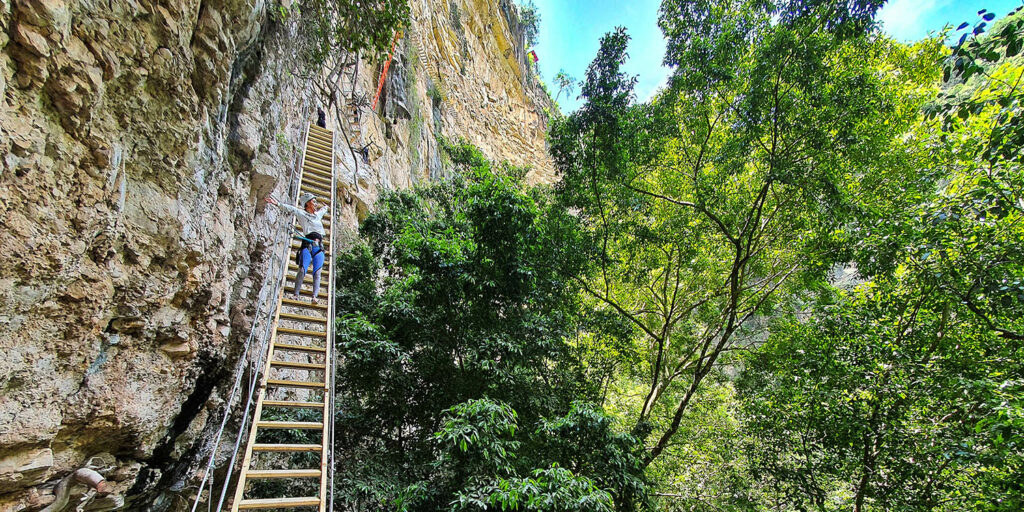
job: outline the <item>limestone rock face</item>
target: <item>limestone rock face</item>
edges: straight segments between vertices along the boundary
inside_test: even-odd
[[[436,179],[440,168],[439,151],[436,141],[438,135],[450,138],[462,137],[480,148],[490,158],[532,168],[526,177],[530,183],[553,183],[557,178],[546,144],[546,132],[549,121],[557,108],[535,78],[524,48],[524,29],[518,22],[517,8],[511,0],[412,0],[412,24],[397,45],[377,113],[367,112],[360,117],[361,135],[357,145],[370,145],[370,166],[378,172],[368,172],[363,177],[372,191],[408,186],[426,179]],[[376,90],[382,69],[373,66],[360,69],[359,88],[372,93]]]
[[[102,500],[75,486],[68,509],[180,510],[189,506],[236,373],[247,364],[241,351],[259,314],[264,280],[284,255],[283,231],[292,220],[264,207],[263,197],[292,198],[305,127],[324,103],[295,70],[297,23],[274,16],[266,0],[168,0],[163,2],[18,0],[0,5],[0,275],[0,510],[38,510],[53,501],[56,484],[77,469],[87,466],[103,473],[113,494]],[[349,105],[333,105],[328,127],[348,131],[350,144],[339,143],[339,224],[352,228],[367,215],[380,191],[442,177],[437,136],[469,138],[491,157],[533,166],[532,181],[549,182],[555,178],[543,144],[550,100],[533,82],[522,51],[522,34],[508,0],[412,0],[413,25],[398,45],[400,56],[388,84],[385,105],[349,120]],[[381,68],[363,63],[355,80],[357,93],[366,99],[375,91]],[[225,475],[223,449],[218,452],[219,476]],[[238,431],[234,415],[226,436]]]

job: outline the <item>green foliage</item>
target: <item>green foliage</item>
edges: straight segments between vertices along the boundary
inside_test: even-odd
[[[336,53],[362,54],[372,60],[386,55],[390,48],[396,32],[409,24],[409,8],[407,0],[384,0],[368,5],[362,2],[346,0],[311,0],[293,4],[300,12],[300,20],[306,36],[304,49],[310,67],[319,68]]]
[[[362,242],[340,257],[337,264],[338,351],[346,356],[336,372],[342,413],[338,418],[339,460],[340,496],[353,507],[400,507],[407,510],[438,510],[462,496],[477,495],[487,489],[521,489],[525,502],[547,496],[559,503],[568,498],[603,504],[585,484],[594,481],[617,485],[596,461],[587,462],[588,473],[548,470],[553,463],[568,464],[543,450],[547,438],[537,430],[546,418],[560,418],[573,409],[573,399],[594,400],[599,393],[600,356],[583,357],[570,342],[584,329],[617,324],[595,321],[572,283],[586,262],[575,217],[555,205],[544,190],[526,188],[522,183],[525,169],[489,163],[474,146],[441,140],[455,178],[413,190],[385,194],[362,228]],[[642,487],[642,476],[633,468],[629,485]],[[607,449],[626,451],[628,438]],[[533,510],[561,510],[537,503]],[[633,489],[618,493],[631,498],[639,492]],[[591,456],[605,457],[607,450]]]
[[[550,468],[534,470],[530,477],[501,479],[476,486],[465,492],[460,492],[449,510],[454,511],[489,511],[522,510],[526,512],[608,512],[612,511],[610,495],[606,492],[600,489],[588,478],[578,476],[566,469],[554,465]]]
[[[529,476],[519,477],[511,462],[520,443],[510,440],[516,434],[516,413],[506,405],[477,399],[452,408],[443,428],[435,436],[447,454],[443,461],[458,459],[458,470],[475,469],[469,473],[497,475],[470,483],[468,487],[457,492],[450,510],[483,510],[574,511],[578,510],[607,511],[612,509],[629,510],[646,500],[646,484],[640,467],[639,444],[634,437],[613,432],[611,419],[588,403],[576,402],[566,416],[542,421],[532,437],[539,445],[540,461],[550,466],[529,471]]]
[[[970,147],[978,151],[981,157],[994,164],[1001,160],[1014,160],[1021,162],[1020,147],[1024,146],[1024,131],[1022,98],[1024,91],[1019,91],[1020,79],[1021,49],[1024,44],[1024,8],[1019,7],[985,32],[988,23],[995,15],[984,10],[979,11],[982,20],[975,24],[972,30],[964,33],[943,66],[943,79],[948,82],[953,81],[965,83],[967,95],[962,87],[953,87],[940,97],[939,103],[947,108],[935,108],[929,112],[931,116],[941,115],[944,130],[951,131],[970,117],[983,114],[991,123],[985,140],[971,141]],[[959,29],[971,28],[968,23],[963,23]]]
[[[476,471],[508,473],[512,472],[511,459],[520,444],[512,440],[516,432],[516,412],[506,404],[495,403],[485,399],[475,399],[457,405],[447,410],[444,424],[434,437],[446,458],[446,462],[457,458],[462,470],[466,470],[466,466],[476,466]]]
[[[754,475],[774,501],[790,508],[876,510],[1020,510],[1024,472],[1024,388],[1022,307],[1024,274],[1024,187],[1015,122],[1019,100],[1016,84],[1024,72],[1020,60],[1005,49],[1015,37],[1001,30],[985,39],[981,21],[972,38],[964,37],[945,62],[947,78],[967,79],[954,85],[944,79],[938,101],[925,106],[922,119],[901,134],[903,156],[871,180],[846,185],[857,215],[841,228],[846,254],[865,283],[852,293],[823,294],[800,312],[802,319],[779,320],[768,343],[750,358],[741,388]],[[1019,27],[1013,15],[999,27]]]
[[[442,94],[435,84],[432,83],[431,82],[427,90],[428,97],[432,100],[433,105],[439,105],[443,100]]]
[[[285,134],[281,132],[278,132],[275,137],[276,140],[279,146],[284,153],[289,153],[292,151],[292,147]]]
[[[880,510],[1018,510],[1021,505],[1018,483],[1021,475],[1020,430],[1002,421],[1019,413],[1019,400],[1004,401],[1021,392],[1020,344],[1002,344],[953,301],[911,280],[872,282],[852,294],[842,294],[813,308],[810,321],[783,320],[774,325],[772,339],[750,359],[742,384],[746,425],[754,437],[749,447],[755,467],[754,476],[770,482],[776,499],[792,508]],[[1015,457],[1002,452],[1006,446],[1015,446]],[[985,427],[1000,424],[993,432]]]
[[[1021,11],[988,28],[988,12],[951,51],[936,38],[905,46],[873,32],[872,19],[881,1],[790,0],[725,2],[665,0],[658,20],[667,40],[666,64],[676,67],[667,88],[649,103],[635,104],[634,79],[623,71],[629,38],[622,28],[607,34],[579,89],[585,104],[575,113],[551,123],[550,151],[562,178],[554,191],[523,186],[526,169],[489,162],[477,148],[438,137],[450,180],[384,195],[362,228],[363,240],[337,260],[339,383],[339,499],[354,510],[636,510],[1009,511],[1024,508],[1024,191],[1020,81],[1024,75]],[[839,267],[853,275],[854,284],[828,281]],[[558,98],[575,80],[560,72]],[[453,24],[461,25],[461,15],[452,3]]]
[[[664,64],[693,72],[677,73],[674,78],[691,90],[699,90],[731,82],[747,73],[742,69],[749,64],[750,50],[764,57],[770,56],[795,58],[791,69],[795,71],[804,66],[802,76],[814,80],[815,64],[824,64],[821,53],[835,42],[862,36],[872,21],[873,16],[885,0],[823,1],[793,0],[766,1],[758,0],[742,0],[723,2],[712,0],[685,1],[667,0],[662,2],[658,22],[668,41]],[[803,46],[795,45],[792,36],[803,38]]]
[[[563,417],[542,421],[536,433],[543,439],[543,452],[547,457],[577,474],[588,475],[600,488],[608,491],[617,510],[631,510],[649,505],[647,482],[643,474],[643,453],[641,441],[630,434],[616,432],[613,419],[591,403],[577,401],[573,403],[571,410]]]

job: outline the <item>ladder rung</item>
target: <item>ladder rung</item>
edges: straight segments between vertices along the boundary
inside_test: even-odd
[[[321,363],[292,362],[292,361],[272,361],[271,365],[276,367],[300,369],[317,370],[322,371],[326,369],[325,364]]]
[[[326,349],[322,347],[317,347],[301,345],[290,344],[284,343],[275,343],[274,348],[278,350],[287,350],[308,352],[325,353]]]
[[[314,153],[307,153],[305,159],[307,163],[311,162],[322,166],[326,169],[330,169],[332,162],[323,158],[319,156]]]
[[[290,320],[296,321],[313,322],[324,324],[326,324],[327,320],[326,318],[301,315],[294,314],[288,313],[280,313],[280,318]]]
[[[303,174],[312,174],[315,176],[320,176],[329,179],[331,176],[331,171],[328,169],[322,169],[306,165],[303,165]]]
[[[300,186],[304,187],[319,188],[327,190],[331,190],[331,185],[330,181],[316,176],[309,173],[306,173],[301,181]]]
[[[301,186],[312,186],[330,189],[330,185],[331,183],[330,179],[311,174],[312,173],[305,172],[300,183]]]
[[[287,421],[260,421],[256,423],[258,428],[275,429],[294,429],[317,430],[322,430],[323,426],[323,422],[309,422]]]
[[[291,306],[298,307],[313,308],[326,311],[328,308],[327,304],[312,304],[307,301],[303,301],[287,298],[283,298],[281,303]]]
[[[264,452],[307,452],[322,451],[322,445],[304,444],[280,444],[258,443],[253,445],[253,451]]]
[[[311,167],[322,172],[330,173],[332,169],[330,160],[323,159],[315,160],[311,158],[305,158],[303,162],[303,167]],[[306,156],[316,156],[315,154],[311,153]]]
[[[311,157],[321,160],[326,164],[330,165],[332,157],[329,146],[323,145],[311,139],[307,147],[306,155],[307,159]]]
[[[330,202],[332,186],[330,185],[322,185],[316,182],[308,182],[304,180],[300,187],[301,191],[306,192],[311,192],[323,199],[328,203]]]
[[[301,497],[299,498],[281,498],[259,499],[249,499],[239,501],[238,508],[244,510],[261,509],[290,508],[319,506],[321,502],[319,498],[313,497]]]
[[[275,379],[267,379],[267,385],[270,386],[304,388],[310,388],[323,389],[326,385],[322,382],[311,382],[295,381]]]
[[[246,479],[264,479],[287,478],[297,478],[320,477],[321,473],[319,469],[290,469],[286,470],[249,470],[246,474]]]
[[[307,270],[306,274],[304,277],[303,282],[307,285],[312,283],[312,271]],[[294,276],[296,269],[290,269],[292,275],[288,279],[294,284],[295,281]],[[323,274],[327,274],[327,267],[326,263],[323,267]],[[326,286],[326,283],[322,283],[322,288]],[[293,292],[293,288],[288,291]]]
[[[302,336],[324,338],[327,336],[327,332],[317,331],[311,331],[307,330],[278,327],[276,331],[280,334],[285,334]]]
[[[322,409],[325,405],[321,402],[300,402],[288,401],[264,400],[263,405],[265,407],[274,407],[297,408],[307,408]]]
[[[329,163],[324,163],[312,160],[307,158],[303,163],[303,169],[304,173],[314,172],[318,175],[326,178],[332,175],[333,173],[332,169]]]
[[[312,279],[311,272],[307,272],[307,273],[303,280],[303,286],[312,286]],[[290,291],[293,292],[292,286],[294,286],[295,279],[291,278],[289,280],[291,284],[289,286]],[[324,289],[326,285],[322,283],[320,296],[326,296],[324,293]]]
[[[331,162],[326,160],[318,161],[311,158],[305,158],[303,164],[304,167],[311,167],[320,171],[330,173],[331,171]],[[313,155],[307,155],[308,157]]]
[[[308,181],[311,184],[318,185],[322,186],[326,188],[330,188],[331,180],[319,177],[310,173],[305,173],[302,178],[302,182],[304,183]]]
[[[311,137],[307,142],[307,146],[313,148],[320,150],[324,153],[330,153],[331,149],[332,143],[319,138],[320,137]]]
[[[294,292],[294,285],[296,281],[296,277],[295,272],[290,272],[286,279],[288,282],[288,293],[293,294]],[[308,270],[303,279],[303,283],[306,285],[311,285],[312,281],[312,272]],[[327,285],[323,281],[323,273],[322,276],[322,284],[320,296],[322,297],[326,297],[326,289]],[[311,295],[311,292],[305,289],[301,290],[303,295]],[[326,264],[324,268],[326,269]]]
[[[300,295],[306,297],[312,297],[312,291],[304,287],[300,290]],[[326,300],[328,296],[324,286],[321,290],[321,293],[317,297],[317,299],[322,299]],[[289,278],[288,291],[289,294],[293,293],[294,279]]]
[[[290,263],[288,269],[293,273],[298,270],[298,266],[294,263]],[[325,270],[329,267],[330,259],[325,257],[325,260],[323,265],[323,269]],[[308,271],[308,266],[307,269]]]
[[[322,196],[318,199],[329,199],[331,195],[330,189],[324,189],[309,185],[300,185],[300,192],[308,192],[312,193],[317,196]]]

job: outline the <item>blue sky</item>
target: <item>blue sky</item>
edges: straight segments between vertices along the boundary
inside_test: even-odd
[[[541,75],[554,95],[559,92],[553,84],[553,77],[561,68],[577,79],[583,79],[587,67],[597,52],[600,36],[619,25],[625,26],[631,38],[625,71],[637,77],[636,94],[638,100],[644,101],[650,98],[659,86],[664,84],[670,70],[661,66],[665,45],[661,31],[657,26],[657,12],[661,0],[533,0],[539,9],[541,17],[539,40],[536,50]],[[940,29],[947,24],[956,25],[963,21],[977,21],[977,11],[985,8],[1001,17],[1020,4],[1023,0],[891,0],[878,15],[885,31],[897,39],[905,41],[916,40]],[[564,112],[575,110],[580,103],[576,98],[579,93],[578,88],[570,94],[563,91],[558,100]]]

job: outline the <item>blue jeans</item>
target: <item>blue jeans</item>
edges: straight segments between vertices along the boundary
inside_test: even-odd
[[[320,288],[321,271],[324,263],[324,253],[321,247],[315,247],[317,253],[313,256],[311,247],[303,247],[299,253],[299,264],[295,282],[294,295],[298,298],[305,275],[311,263],[313,268],[313,300],[317,299],[319,294]]]

